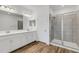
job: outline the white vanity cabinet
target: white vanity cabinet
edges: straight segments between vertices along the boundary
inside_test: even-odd
[[[27,32],[14,34],[2,36],[0,38],[0,53],[6,52],[4,53],[9,52],[10,52],[15,50],[28,44],[34,41],[35,41],[35,37],[33,36],[37,33],[34,31],[30,32]]]
[[[24,37],[23,33],[19,34],[16,34],[11,36],[12,40],[11,38],[11,51],[12,51],[25,45],[26,44],[25,41],[25,35]]]
[[[34,41],[33,36],[33,32],[26,32],[28,33],[23,33],[10,36],[13,38],[11,40],[12,44],[11,42],[12,47],[11,45],[11,51],[12,51],[21,47],[30,43]]]
[[[25,38],[27,43],[29,43],[35,41],[34,36],[33,38],[34,32],[29,32],[31,33],[27,32],[29,33],[25,34]]]
[[[10,39],[7,38],[9,37],[0,37],[0,53],[10,52]]]

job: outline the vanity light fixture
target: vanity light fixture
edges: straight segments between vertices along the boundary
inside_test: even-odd
[[[6,10],[9,11],[10,10],[7,6]]]
[[[11,8],[10,11],[14,12],[15,11],[16,13],[16,10],[15,10]]]
[[[12,8],[8,8],[10,7],[4,5],[0,5],[0,9],[6,11],[12,12],[16,12],[16,10]]]
[[[3,6],[1,6],[1,8],[6,8]]]

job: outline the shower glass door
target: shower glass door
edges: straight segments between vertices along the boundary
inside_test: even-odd
[[[51,18],[50,25],[51,23],[50,30],[50,34],[51,32],[50,36],[51,38],[50,42],[61,45],[62,46],[70,48],[79,50],[79,11],[77,12],[65,13],[65,14],[53,16],[52,18],[50,17]]]
[[[58,16],[54,16],[53,20],[53,24],[52,24],[54,31],[53,30],[54,34],[54,39],[51,41],[54,43],[62,45],[60,44],[62,44],[61,31],[61,27],[62,15],[56,15]]]
[[[63,15],[63,45],[68,47],[78,49],[77,42],[77,14],[74,12],[70,13],[67,13]]]

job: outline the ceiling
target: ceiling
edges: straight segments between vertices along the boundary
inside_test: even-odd
[[[52,5],[49,7],[53,10],[56,10],[66,8],[70,8],[77,7],[77,5]]]

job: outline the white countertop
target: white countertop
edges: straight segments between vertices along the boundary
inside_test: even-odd
[[[31,31],[23,30],[10,30],[8,31],[0,31],[0,36],[11,35],[12,34],[23,33],[36,31],[37,30],[29,30]]]

